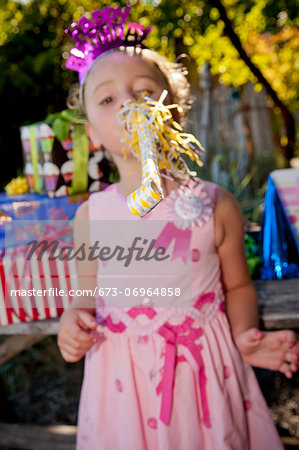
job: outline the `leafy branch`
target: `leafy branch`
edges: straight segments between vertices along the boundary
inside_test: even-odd
[[[224,32],[238,52],[240,57],[246,64],[257,79],[264,87],[267,93],[271,98],[276,106],[280,109],[282,116],[284,120],[287,138],[287,142],[284,148],[285,155],[288,160],[294,156],[295,136],[295,121],[293,115],[284,103],[280,99],[275,91],[257,66],[253,63],[251,59],[244,49],[239,37],[235,31],[231,20],[230,20],[224,7],[220,0],[210,0],[210,4],[219,10],[220,19],[224,22]]]

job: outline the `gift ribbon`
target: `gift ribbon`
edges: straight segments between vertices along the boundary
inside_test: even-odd
[[[173,240],[175,241],[174,246],[173,252],[171,260],[178,258],[182,258],[182,259],[186,265],[187,262],[192,233],[190,229],[183,230],[176,227],[173,222],[168,222],[156,240],[154,248],[161,247],[167,249]]]
[[[40,182],[39,183],[38,162],[38,153],[36,137],[35,130],[35,125],[31,125],[30,127],[29,125],[30,139],[30,148],[31,162],[33,167],[34,187],[34,191],[38,193],[41,193]]]
[[[184,345],[189,351],[193,357],[198,367],[198,375],[201,398],[203,421],[204,425],[209,429],[211,426],[206,389],[206,384],[207,380],[204,369],[204,366],[200,350],[201,350],[201,346],[194,343],[195,340],[202,336],[202,330],[199,328],[193,329],[189,329],[189,334],[180,335],[174,330],[178,329],[180,330],[183,326],[173,326],[167,323],[158,330],[158,333],[164,337],[166,341],[165,358],[163,377],[156,390],[158,394],[162,395],[160,418],[165,425],[169,425],[171,415],[173,399],[173,388],[176,362],[177,346],[179,344]]]
[[[78,193],[85,192],[88,187],[88,171],[89,149],[89,144],[88,137],[85,130],[84,126],[84,122],[79,119],[74,121],[74,126],[72,135],[73,141],[73,155],[74,169],[72,183],[69,191],[71,195]]]

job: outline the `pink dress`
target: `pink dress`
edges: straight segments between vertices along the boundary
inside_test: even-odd
[[[187,306],[170,308],[155,307],[155,297],[146,308],[137,304],[129,308],[108,308],[107,299],[98,298],[97,318],[103,338],[91,348],[85,359],[85,369],[79,411],[77,450],[247,450],[275,450],[283,448],[258,385],[252,368],[242,360],[233,342],[225,310],[220,277],[220,266],[214,240],[214,210],[218,190],[216,185],[206,182],[191,184],[192,198],[200,198],[196,220],[191,209],[184,205],[185,197],[178,203],[180,190],[174,191],[142,219],[133,217],[116,185],[111,186],[103,192],[93,193],[89,200],[89,210],[90,220],[104,220],[119,221],[122,227],[125,221],[163,219],[167,222],[173,210],[174,221],[185,212],[192,226],[184,230],[178,220],[178,228],[164,227],[164,231],[174,235],[179,245],[173,247],[173,257],[184,259],[186,252],[186,242],[190,243],[190,258],[192,266],[192,298]],[[159,238],[165,243],[165,234]],[[99,269],[98,279],[100,283],[101,274]]]

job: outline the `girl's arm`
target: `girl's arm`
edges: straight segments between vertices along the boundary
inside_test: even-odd
[[[58,345],[65,360],[69,362],[77,362],[88,351],[97,339],[97,335],[95,331],[97,324],[95,317],[95,298],[91,295],[83,295],[85,296],[75,297],[70,306],[61,316],[58,337]],[[88,261],[87,257],[90,244],[89,231],[88,202],[84,202],[78,209],[74,221],[74,249],[85,248],[86,254],[83,259],[84,254],[80,251],[80,255],[83,261],[77,260],[77,267],[78,285],[80,290],[87,290],[84,292],[93,292],[96,286],[97,261]]]
[[[246,259],[245,252],[243,231],[244,227],[242,215],[236,201],[230,193],[222,189],[219,193],[215,214],[215,237],[220,259],[223,286],[226,297],[226,310],[233,338],[244,360],[252,365],[282,372],[289,378],[298,370],[299,345],[296,341],[295,333],[290,330],[284,330],[272,332],[262,332],[258,330],[259,323],[257,294],[252,283]]]
[[[246,259],[244,243],[243,220],[241,212],[233,196],[226,190],[220,189],[215,213],[216,243],[220,259],[223,286],[226,297],[226,310],[230,322],[233,338],[236,340],[240,333],[250,328],[257,328],[259,324],[258,311],[258,304],[256,292],[252,283]]]

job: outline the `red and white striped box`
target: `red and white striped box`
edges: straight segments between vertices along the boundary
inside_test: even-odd
[[[29,249],[28,244],[14,248],[9,248],[5,250],[5,254],[0,260],[0,277],[1,281],[0,292],[0,326],[18,323],[57,317],[69,306],[73,297],[70,292],[78,290],[78,283],[75,259],[72,260],[49,258],[50,253],[46,252],[38,259],[38,253],[34,252],[29,260],[27,256]]]

